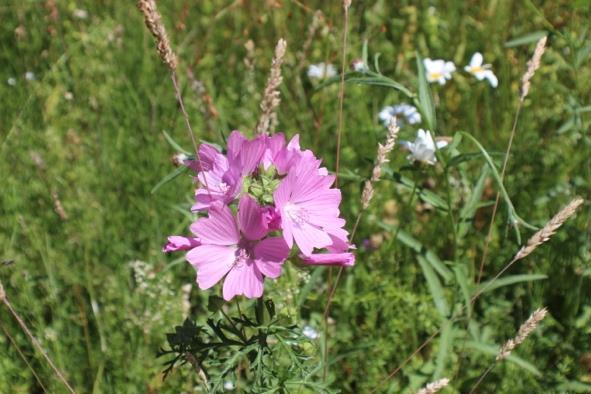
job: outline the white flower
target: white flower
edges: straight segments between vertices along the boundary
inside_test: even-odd
[[[451,74],[455,72],[456,68],[453,62],[449,61],[445,61],[440,59],[434,60],[429,59],[431,58],[425,58],[423,61],[426,73],[426,77],[428,82],[437,82],[441,85],[445,84],[447,80],[451,79]]]
[[[310,339],[314,340],[318,338],[319,336],[319,334],[316,329],[315,329],[308,325],[304,326],[303,331],[302,330],[303,335]]]
[[[477,52],[472,55],[469,65],[465,66],[465,71],[470,73],[476,77],[479,80],[487,79],[490,84],[493,88],[496,88],[498,84],[498,80],[491,69],[491,64],[483,64],[483,57],[481,53]]]
[[[225,381],[223,386],[226,391],[230,391],[234,389],[235,387],[234,383],[233,382],[228,380],[229,381]]]
[[[449,143],[446,141],[439,141],[435,142],[429,130],[418,129],[417,136],[414,142],[406,141],[402,141],[401,145],[411,153],[411,154],[406,158],[412,162],[419,161],[428,164],[434,165],[437,160],[435,156],[436,150],[445,147]]]
[[[360,59],[355,59],[351,64],[352,69],[357,72],[364,73],[369,71],[369,69],[367,65]]]
[[[411,105],[407,104],[399,104],[394,106],[387,106],[382,109],[378,115],[378,117],[386,127],[388,126],[392,117],[396,116],[398,126],[400,127],[406,123],[409,124],[415,124],[421,122],[421,116],[417,108]]]
[[[83,20],[88,18],[88,13],[86,10],[82,9],[77,9],[73,11],[73,16],[78,19],[82,19]]]
[[[16,86],[17,82],[15,78],[11,77],[10,76],[7,80],[7,84],[10,86]]]
[[[332,77],[337,75],[336,69],[334,65],[325,63],[321,63],[317,64],[309,65],[307,74],[309,78],[316,79],[322,79]]]
[[[36,78],[35,74],[33,72],[29,71],[28,70],[25,74],[25,79],[29,81],[35,80]]]

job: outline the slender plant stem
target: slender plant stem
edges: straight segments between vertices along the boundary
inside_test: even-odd
[[[4,327],[4,326],[0,325],[0,327],[6,336],[15,348],[17,352],[27,366],[31,371],[37,382],[40,385],[43,392],[48,393],[48,391],[43,384],[40,378],[32,366],[28,361],[20,349],[17,343],[16,342]]]
[[[340,167],[340,154],[344,120],[344,107],[345,87],[344,74],[345,76],[348,32],[349,16],[349,8],[351,4],[350,0],[343,0],[344,17],[344,21],[342,47],[342,53],[341,72],[339,90],[339,107],[338,116],[337,139],[335,172],[336,170],[335,186],[338,187]],[[328,370],[327,359],[328,361],[328,340],[327,336],[328,328],[328,315],[331,299],[329,294],[323,317],[324,334],[323,371],[323,380],[326,381]],[[331,287],[332,277],[332,267],[329,267],[329,274],[328,288],[336,289],[336,285]],[[342,273],[342,266],[337,276],[336,284]],[[330,293],[334,293],[333,289]]]
[[[13,308],[7,297],[4,292],[4,291],[2,286],[0,282],[0,301],[2,301],[19,325],[30,341],[36,349],[40,352],[55,374],[67,389],[70,393],[75,394],[74,390],[67,381],[63,374],[53,362],[45,351],[42,346],[39,342],[33,335],[25,323],[19,315]]]
[[[189,116],[185,108],[184,103],[181,92],[179,87],[177,74],[175,71],[171,71],[171,78],[175,92],[175,95],[185,122],[188,132],[190,136],[198,163],[201,170],[203,169],[201,159],[199,154],[197,141],[194,132],[190,123]],[[207,177],[203,177],[204,181],[205,187],[210,197],[211,197],[209,188],[207,182]]]
[[[336,174],[335,185],[338,187],[340,167],[340,154],[344,120],[344,110],[345,84],[344,78],[345,78],[346,61],[347,39],[348,35],[349,13],[349,8],[345,3],[344,8],[344,26],[342,46],[342,59],[339,92],[339,102],[338,121],[337,136],[336,159]],[[346,4],[347,0],[344,1]]]
[[[500,192],[497,192],[490,223],[487,236],[485,242],[482,256],[481,258],[477,280],[477,284],[480,283],[483,275],[485,262],[488,254],[489,246],[492,236],[495,219],[500,200]],[[523,100],[519,100],[519,103],[514,120],[510,137],[504,158],[500,178],[500,182],[503,182],[509,157],[513,142],[516,131],[517,122],[520,115],[523,103]]]
[[[485,371],[480,377],[477,382],[473,385],[469,393],[470,394],[474,393],[476,389],[482,382],[485,378],[493,369],[496,364],[497,363],[493,363],[492,365],[488,367]]]
[[[207,376],[199,364],[198,360],[196,359],[194,355],[189,352],[188,351],[185,355],[186,358],[193,367],[195,371],[198,375],[199,376],[202,383],[208,393],[210,392],[209,387],[209,382]]]

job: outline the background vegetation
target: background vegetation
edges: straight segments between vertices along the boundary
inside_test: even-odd
[[[160,180],[173,169],[169,159],[175,152],[163,137],[165,130],[184,147],[191,147],[166,69],[155,54],[153,41],[132,1],[17,1],[11,0],[0,3],[0,259],[0,278],[12,303],[79,392],[139,393],[192,391],[198,380],[188,367],[177,369],[164,383],[161,379],[162,359],[154,358],[169,332],[187,316],[202,322],[209,316],[206,292],[184,286],[194,282],[194,271],[180,255],[168,257],[160,252],[167,235],[184,233],[191,218],[186,213],[192,197],[192,180],[185,175],[151,193]],[[379,390],[408,393],[441,376],[453,378],[448,392],[466,392],[494,359],[495,351],[536,308],[546,305],[551,313],[538,331],[514,353],[518,358],[496,367],[480,387],[482,393],[591,392],[591,269],[589,243],[591,213],[587,205],[546,245],[510,270],[513,280],[483,294],[470,314],[450,321],[451,312],[465,305],[465,295],[473,292],[497,188],[477,148],[464,138],[436,167],[409,167],[405,152],[397,149],[357,234],[357,266],[347,270],[335,297],[329,321],[329,383],[343,392],[370,392],[436,329],[445,330]],[[370,59],[379,53],[380,72],[416,91],[416,55],[453,60],[460,70],[478,50],[500,78],[497,90],[459,71],[444,87],[432,85],[438,120],[437,135],[453,136],[460,130],[474,135],[500,165],[516,111],[521,77],[540,32],[550,34],[548,47],[520,117],[505,185],[520,217],[539,227],[575,195],[590,196],[591,41],[588,30],[591,14],[589,1],[375,1],[352,2],[347,59],[361,58],[363,42],[367,40]],[[181,85],[194,129],[202,139],[219,143],[233,128],[251,134],[275,44],[281,36],[288,42],[278,130],[301,135],[303,146],[313,148],[331,170],[335,164],[338,85],[321,88],[306,76],[307,65],[326,61],[339,65],[343,19],[340,2],[272,0],[260,1],[159,1],[159,7],[180,60]],[[393,89],[347,84],[342,159],[343,214],[352,222],[360,208],[359,199],[363,180],[370,175],[377,144],[386,134],[376,115],[383,106],[408,101]],[[41,392],[34,370],[49,393],[64,390],[5,309],[0,307],[0,393]],[[321,331],[327,289],[327,269],[291,267],[282,280],[265,290],[294,323]],[[485,282],[503,267],[520,245],[507,219],[506,205],[501,204],[484,273]],[[429,258],[439,260],[445,269],[434,274],[439,287],[427,282]],[[317,9],[323,12],[315,36],[307,35]],[[417,129],[405,126],[399,138],[413,140]],[[247,389],[239,374],[231,377],[240,390]],[[532,231],[519,226],[524,240]],[[323,337],[315,341],[319,353]]]

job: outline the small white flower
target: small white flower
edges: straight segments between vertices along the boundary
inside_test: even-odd
[[[318,338],[319,336],[319,334],[317,330],[312,327],[308,325],[306,325],[305,327],[304,325],[303,332],[302,330],[303,335],[310,339],[314,340]]]
[[[25,74],[25,79],[29,81],[32,81],[36,79],[36,77],[34,73],[30,71],[27,71]]]
[[[472,74],[479,80],[487,79],[490,84],[493,88],[496,88],[498,84],[498,80],[497,78],[491,69],[491,64],[483,64],[483,57],[481,53],[477,52],[472,55],[469,65],[465,66],[464,70]]]
[[[7,84],[10,86],[16,86],[17,82],[15,78],[11,77],[10,76],[7,80]]]
[[[230,391],[234,389],[235,387],[234,383],[233,382],[228,380],[224,382],[223,386],[226,391]]]
[[[453,62],[449,61],[445,61],[440,59],[434,60],[429,59],[431,58],[425,58],[423,61],[425,69],[427,81],[430,82],[437,82],[441,85],[445,85],[446,81],[452,78],[451,74],[455,72],[456,68]]]
[[[356,59],[351,63],[351,67],[354,71],[362,73],[368,72],[369,70],[368,66],[360,59]]]
[[[325,63],[319,63],[317,64],[309,65],[307,73],[308,77],[312,79],[320,79],[329,78],[337,75],[336,69],[334,65]]]
[[[68,101],[74,100],[73,99],[74,97],[72,92],[68,91],[67,90],[64,94],[64,98]]]
[[[421,122],[421,116],[417,108],[411,105],[403,103],[404,104],[400,104],[392,106],[387,106],[382,109],[378,115],[378,117],[386,127],[388,126],[392,117],[396,116],[398,126],[401,127],[405,124],[416,124]]]
[[[86,10],[82,9],[77,9],[73,11],[73,15],[75,18],[83,20],[88,18],[88,13]]]
[[[411,153],[407,158],[411,162],[419,161],[427,164],[434,165],[437,160],[435,156],[436,150],[445,147],[449,143],[446,141],[434,141],[430,131],[421,129],[418,129],[417,136],[414,142],[406,141],[402,141],[401,145]]]

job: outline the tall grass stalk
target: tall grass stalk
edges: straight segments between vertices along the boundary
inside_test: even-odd
[[[189,116],[186,110],[179,85],[177,71],[178,62],[169,40],[160,14],[157,9],[155,0],[139,0],[137,4],[139,10],[143,13],[146,26],[155,38],[157,51],[162,61],[166,64],[170,71],[171,79],[177,100],[195,151],[195,156],[201,169],[203,167],[199,153],[197,140],[190,123]],[[206,190],[209,192],[206,176],[204,180]]]
[[[532,57],[527,64],[527,69],[522,78],[521,93],[519,99],[518,107],[516,111],[510,136],[504,158],[500,175],[500,181],[503,182],[506,171],[507,165],[515,136],[517,123],[523,106],[524,101],[529,92],[530,82],[536,71],[540,66],[541,62],[541,58],[545,50],[547,37],[545,36],[538,41]],[[481,281],[492,235],[495,220],[500,200],[500,192],[497,191],[491,219],[489,224],[488,233],[485,242],[483,252],[480,263],[477,281],[477,285]]]
[[[33,345],[41,354],[57,377],[70,393],[76,393],[72,387],[68,382],[64,375],[51,359],[43,348],[41,344],[31,332],[26,324],[20,316],[14,309],[9,301],[1,282],[0,283],[0,300],[5,306],[17,322],[26,336]]]
[[[533,312],[527,320],[520,327],[516,336],[503,344],[496,357],[495,363],[488,367],[471,389],[470,394],[474,393],[476,389],[493,369],[497,363],[506,359],[517,346],[524,342],[527,337],[533,332],[540,322],[544,319],[548,312],[546,308],[540,308]]]
[[[338,115],[337,138],[336,154],[335,175],[335,187],[338,187],[340,167],[340,156],[341,144],[344,122],[344,108],[345,86],[345,72],[347,65],[347,44],[348,36],[349,10],[352,0],[343,0],[344,19],[342,47],[341,71],[339,89],[339,106]],[[328,369],[327,361],[328,359],[328,311],[330,303],[330,298],[328,298],[323,316],[324,337],[323,356],[323,380],[326,380]],[[329,267],[328,289],[332,288],[333,267]],[[338,277],[343,272],[341,268]]]

